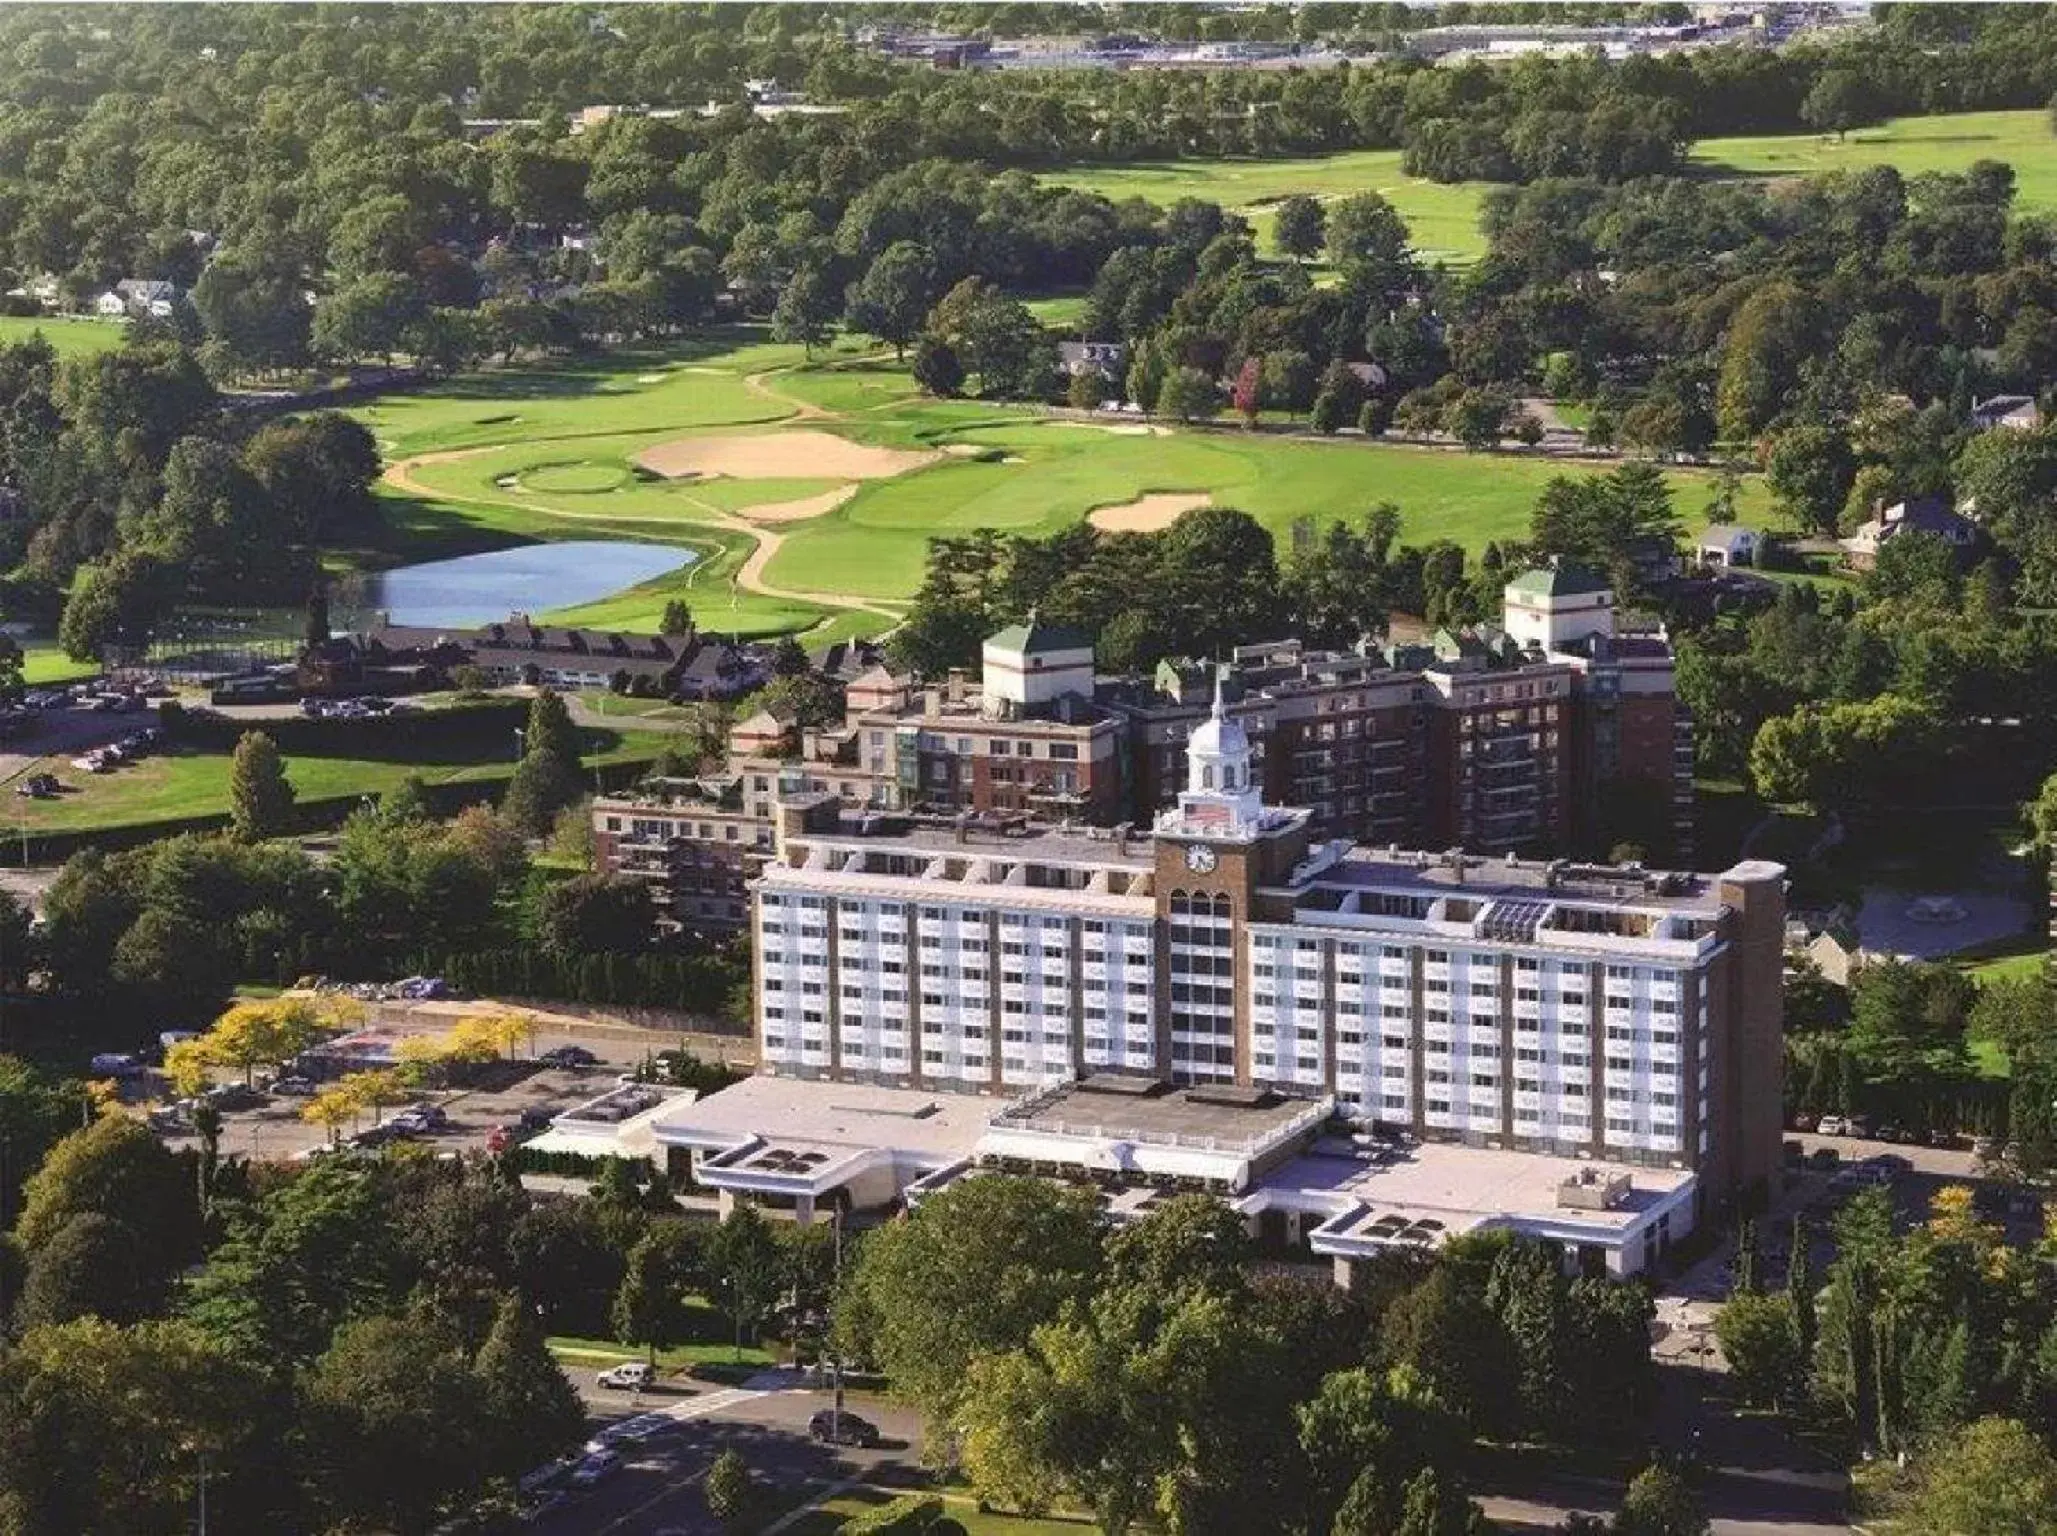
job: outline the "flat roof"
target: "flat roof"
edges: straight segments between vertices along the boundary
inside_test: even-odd
[[[1611,1163],[1534,1152],[1494,1149],[1439,1142],[1388,1142],[1363,1136],[1323,1138],[1260,1180],[1253,1194],[1357,1205],[1332,1230],[1344,1237],[1375,1237],[1382,1222],[1400,1221],[1406,1228],[1433,1221],[1435,1236],[1454,1234],[1500,1220],[1562,1225],[1589,1230],[1625,1230],[1694,1182],[1691,1170]],[[1560,1207],[1559,1187],[1580,1175],[1625,1176],[1630,1183],[1626,1196],[1613,1208],[1597,1210]]]
[[[1117,1077],[1096,1089],[1091,1079],[1065,1083],[1018,1101],[997,1118],[995,1128],[1110,1140],[1154,1142],[1212,1150],[1240,1150],[1264,1143],[1306,1115],[1319,1101],[1229,1089],[1216,1093],[1200,1087],[1138,1092],[1135,1078]]]
[[[714,1149],[739,1147],[757,1139],[764,1144],[759,1153],[776,1152],[804,1162],[807,1153],[827,1154],[813,1166],[821,1166],[857,1150],[884,1150],[913,1158],[945,1161],[968,1155],[991,1121],[1009,1102],[1005,1098],[776,1076],[760,1073],[687,1105],[669,1107],[652,1125],[658,1142]]]

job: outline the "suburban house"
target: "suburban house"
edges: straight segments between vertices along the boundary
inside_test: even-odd
[[[1096,370],[1111,379],[1118,377],[1125,365],[1126,349],[1121,342],[1059,342],[1058,349],[1060,368],[1069,377],[1075,377]]]
[[[1943,496],[1926,494],[1881,509],[1849,537],[1839,541],[1850,565],[1860,570],[1868,570],[1875,564],[1880,548],[1891,538],[1907,532],[1924,532],[1936,535],[1961,554],[1977,546],[1981,535],[1975,522],[1955,511]]]
[[[95,304],[96,313],[109,318],[146,315],[156,318],[168,318],[180,291],[167,280],[126,278],[116,283],[112,289],[100,295]]]
[[[1757,565],[1760,536],[1756,531],[1736,524],[1713,524],[1701,533],[1696,544],[1696,558],[1702,566],[1729,568]]]
[[[2017,430],[2034,430],[2042,424],[2042,413],[2035,397],[2026,395],[2001,395],[1982,401],[1974,401],[1970,415],[1971,423],[1976,430],[1988,430],[2002,427]]]

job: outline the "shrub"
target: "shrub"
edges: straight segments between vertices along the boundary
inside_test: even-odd
[[[909,1494],[847,1522],[840,1528],[841,1536],[901,1536],[905,1533],[924,1533],[932,1530],[943,1515],[943,1499],[935,1494]]]

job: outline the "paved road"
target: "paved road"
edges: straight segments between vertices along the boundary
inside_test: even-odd
[[[829,1394],[809,1388],[790,1372],[766,1372],[737,1389],[700,1385],[683,1394],[662,1390],[631,1396],[599,1392],[590,1385],[590,1373],[579,1372],[581,1390],[594,1412],[596,1431],[642,1413],[663,1413],[675,1424],[657,1438],[626,1451],[624,1470],[591,1492],[571,1497],[533,1523],[540,1536],[654,1536],[658,1531],[686,1536],[723,1536],[723,1527],[707,1513],[700,1485],[709,1464],[726,1448],[738,1449],[760,1482],[789,1492],[810,1485],[822,1488],[853,1477],[870,1482],[907,1482],[918,1469],[918,1420],[903,1408],[852,1396],[847,1405],[880,1427],[886,1439],[879,1448],[834,1450],[814,1444],[805,1433],[809,1415],[829,1405]]]

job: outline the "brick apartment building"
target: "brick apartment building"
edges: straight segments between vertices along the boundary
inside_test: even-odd
[[[1295,640],[1240,648],[1225,666],[1164,662],[1149,681],[1096,678],[1090,637],[1034,618],[987,640],[977,683],[962,671],[929,685],[873,667],[848,682],[843,722],[811,730],[760,712],[732,729],[726,776],[708,789],[736,824],[681,813],[682,838],[704,821],[720,841],[707,852],[719,865],[734,842],[763,847],[778,799],[824,793],[851,807],[898,813],[968,813],[994,821],[1147,825],[1185,783],[1189,737],[1206,719],[1218,679],[1229,715],[1249,739],[1257,782],[1270,803],[1306,810],[1312,836],[1487,853],[1602,852],[1628,830],[1676,866],[1692,862],[1691,722],[1675,698],[1671,651],[1661,636],[1618,634],[1613,594],[1591,573],[1564,566],[1527,572],[1506,587],[1504,623],[1365,653],[1310,651]],[[687,882],[674,906],[685,925],[715,894],[700,887],[705,867],[669,854]],[[606,800],[595,805],[596,831],[666,814],[646,803]],[[657,862],[647,848],[639,860],[611,854],[604,865],[655,876]]]

